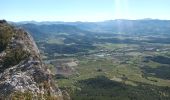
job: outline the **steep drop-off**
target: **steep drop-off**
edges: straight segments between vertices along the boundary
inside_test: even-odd
[[[12,100],[10,99],[29,100],[43,100],[41,99],[50,100],[63,100],[63,97],[61,92],[57,86],[54,83],[51,77],[50,73],[51,73],[47,66],[42,63],[41,57],[38,49],[34,41],[30,35],[30,34],[21,29],[20,29],[8,24],[5,20],[0,20],[0,100],[3,99]]]

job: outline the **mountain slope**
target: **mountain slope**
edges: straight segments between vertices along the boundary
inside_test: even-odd
[[[60,90],[53,83],[53,81],[51,77],[49,69],[42,62],[39,51],[34,41],[30,35],[22,29],[18,29],[6,23],[6,21],[2,20],[0,22],[0,44],[1,48],[0,53],[0,99],[17,99],[21,100],[25,99],[29,100],[33,99],[62,100],[63,100],[62,94]]]
[[[39,26],[44,26],[45,28],[46,29],[50,29],[46,26],[51,27],[55,25],[55,26],[59,25],[57,26],[64,25],[61,27],[71,26],[76,28],[80,30],[84,30],[90,32],[107,33],[113,33],[130,34],[164,34],[169,34],[170,28],[170,22],[169,20],[165,20],[149,19],[137,20],[133,20],[120,19],[116,20],[109,20],[101,22],[35,22],[27,22],[23,23],[21,22],[15,24],[18,24],[25,27],[25,28],[29,30],[28,25],[37,25],[36,30],[37,28],[44,29]],[[66,28],[65,30],[67,30]]]
[[[29,23],[28,24],[24,24],[20,25],[19,26],[23,28],[29,32],[30,32],[33,37],[35,37],[35,39],[42,39],[44,38],[52,35],[53,36],[54,34],[61,33],[78,34],[81,33],[87,33],[89,32],[80,29],[74,26],[70,25],[58,24],[59,25],[54,24],[48,25],[40,25]]]

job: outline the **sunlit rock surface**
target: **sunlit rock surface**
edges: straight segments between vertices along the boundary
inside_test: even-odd
[[[0,43],[1,47],[0,56],[0,100],[3,99],[23,99],[29,99],[27,100],[35,99],[35,100],[39,99],[43,99],[48,100],[46,99],[53,100],[63,100],[63,97],[61,92],[58,87],[54,84],[53,80],[52,80],[50,71],[42,62],[40,54],[38,49],[34,41],[30,35],[30,34],[21,29],[15,27],[8,24],[5,20],[1,20],[0,23]]]

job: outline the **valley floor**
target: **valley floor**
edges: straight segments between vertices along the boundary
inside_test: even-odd
[[[62,51],[58,53],[49,55],[49,53],[45,59],[46,63],[48,63],[60,88],[69,92],[72,99],[75,100],[126,100],[166,100],[170,99],[170,54],[169,49],[170,51],[170,45],[165,43],[152,43],[143,41],[147,39],[150,41],[148,38],[144,37],[140,39],[140,43],[137,39],[135,43],[129,43],[121,42],[117,43],[107,42],[96,42],[91,45],[96,47],[94,48],[79,47],[84,48],[88,51],[78,51],[75,53],[70,53],[66,52],[66,53]],[[107,39],[111,37],[109,37],[101,37]],[[62,44],[64,49],[64,45],[67,46],[67,44]],[[122,37],[120,38],[126,39],[126,37]],[[54,59],[47,59],[52,57]],[[134,41],[134,37],[130,37],[133,39]],[[70,43],[70,47],[74,47],[71,45]],[[117,37],[118,39],[121,37]]]

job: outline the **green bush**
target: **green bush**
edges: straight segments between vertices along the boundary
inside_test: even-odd
[[[10,67],[11,66],[17,65],[18,64],[23,60],[29,57],[30,54],[26,51],[23,50],[19,48],[17,48],[12,50],[8,53],[7,54],[4,59],[2,65],[4,66],[0,69],[0,73],[1,72],[5,69]]]
[[[0,25],[0,52],[1,52],[5,49],[11,38],[13,34],[12,29],[12,28],[8,26],[4,26]]]

